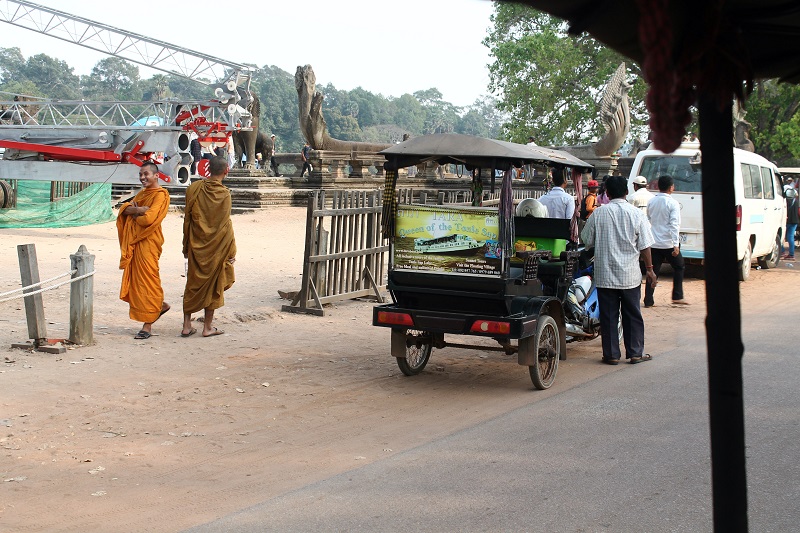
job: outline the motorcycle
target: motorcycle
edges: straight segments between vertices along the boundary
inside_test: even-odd
[[[582,250],[578,262],[578,266],[562,303],[565,315],[567,342],[592,340],[600,335],[600,321],[598,296],[593,274],[594,267],[593,250]],[[618,333],[620,342],[622,342],[622,325],[621,316],[618,325]]]

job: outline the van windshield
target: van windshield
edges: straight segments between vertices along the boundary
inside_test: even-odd
[[[663,175],[669,175],[673,177],[675,185],[675,192],[701,193],[702,189],[702,178],[700,164],[690,165],[690,156],[660,155],[644,157],[640,173],[648,182],[648,190],[658,190],[658,178]]]

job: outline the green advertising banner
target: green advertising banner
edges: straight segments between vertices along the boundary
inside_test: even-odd
[[[397,270],[413,270],[452,274],[464,274],[497,277],[501,274],[502,259],[498,241],[499,219],[497,211],[483,208],[406,205],[397,207],[393,257],[393,268]]]

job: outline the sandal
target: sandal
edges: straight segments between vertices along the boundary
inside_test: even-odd
[[[224,331],[216,328],[215,326],[211,332],[207,334],[203,333],[202,336],[205,337],[210,337],[224,334]]]
[[[601,362],[605,364],[612,365],[618,365],[619,363],[619,359],[606,358],[602,358]]]
[[[143,340],[148,339],[150,338],[152,334],[151,333],[144,330],[140,330],[134,337],[134,339],[139,340]]]
[[[636,364],[652,360],[652,355],[648,354],[643,354],[642,356],[636,357],[632,357],[629,359],[629,363],[632,364]]]
[[[191,336],[198,332],[196,328],[191,328],[189,332],[185,333],[181,332],[180,335],[181,337],[186,338]]]

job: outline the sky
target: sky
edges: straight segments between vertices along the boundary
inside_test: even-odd
[[[339,90],[351,90],[357,87],[387,97],[433,88],[441,91],[444,100],[458,106],[469,106],[480,96],[488,94],[488,76],[489,50],[480,43],[487,35],[493,8],[491,0],[405,0],[401,1],[349,0],[304,0],[300,2],[273,0],[231,2],[202,0],[187,2],[144,0],[129,2],[86,0],[37,0],[37,4],[237,63],[276,66],[293,75],[297,66],[311,64],[319,85],[331,83]],[[108,55],[4,22],[0,22],[0,48],[18,47],[25,58],[41,53],[66,61],[78,75],[89,74],[96,63]],[[250,13],[232,13],[229,7],[239,5],[255,6]],[[157,72],[140,67],[140,75],[146,79]],[[0,7],[7,9],[13,2],[0,0]]]

